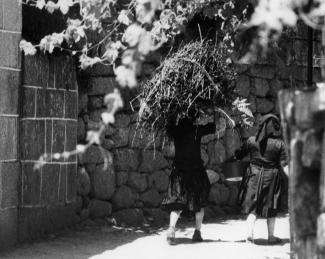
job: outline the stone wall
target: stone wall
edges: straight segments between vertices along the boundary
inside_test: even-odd
[[[103,170],[103,161],[100,149],[93,146],[84,157],[79,160],[79,176],[80,186],[78,194],[84,199],[82,214],[83,218],[114,217],[120,224],[139,224],[146,220],[157,221],[162,220],[168,216],[159,207],[167,188],[173,153],[173,145],[160,136],[156,136],[142,129],[136,128],[136,115],[127,108],[117,116],[116,124],[107,129],[102,140],[102,145],[106,153],[113,157],[114,167]],[[254,65],[242,64],[237,66],[238,78],[236,89],[238,95],[248,99],[256,122],[261,115],[271,112],[278,114],[277,99],[278,90],[291,87],[300,88],[306,85],[307,45],[307,28],[300,23],[295,29],[286,31],[276,47],[272,48],[266,57],[260,58]],[[236,205],[236,199],[238,192],[238,183],[225,180],[230,172],[222,170],[222,164],[239,148],[242,141],[256,132],[256,126],[249,128],[240,127],[235,130],[225,128],[225,119],[219,118],[218,128],[218,134],[206,136],[202,140],[202,157],[213,182],[209,199],[211,205],[207,210],[207,216],[213,217],[227,213],[238,212]],[[117,85],[114,79],[112,68],[99,65],[82,73],[79,100],[78,123],[78,141],[83,142],[87,130],[99,128],[100,114],[103,108],[103,95],[113,90]],[[145,64],[144,74],[149,75],[153,71],[155,63]],[[320,81],[320,68],[314,68],[314,81]],[[315,49],[318,54],[318,41],[315,37]],[[125,94],[126,102],[128,107],[129,94]],[[283,202],[287,204],[286,194]]]
[[[76,197],[77,158],[73,157],[61,161],[50,160],[39,170],[34,170],[35,163],[43,153],[52,153],[72,150],[76,147],[77,133],[77,99],[78,93],[76,85],[75,65],[70,57],[64,56],[51,56],[39,55],[32,57],[23,57],[19,49],[19,42],[22,36],[22,8],[18,1],[0,0],[0,143],[0,250],[6,249],[20,241],[32,240],[44,234],[72,224],[79,220],[75,213],[78,208]]]
[[[76,209],[76,190],[77,159],[74,155],[68,159],[57,160],[53,158],[48,161],[39,169],[34,168],[36,161],[45,153],[50,156],[54,154],[75,149],[77,137],[77,101],[78,95],[75,72],[75,64],[70,56],[56,56],[36,55],[24,57],[22,64],[23,73],[22,84],[20,140],[21,152],[21,192],[19,214],[19,226],[18,233],[20,241],[34,239],[44,234],[72,224],[78,220],[75,214]]]
[[[19,192],[20,170],[18,146],[19,118],[19,106],[18,97],[19,93],[21,69],[19,47],[19,43],[21,36],[21,29],[22,25],[21,12],[17,1],[7,0],[0,0],[0,126],[0,218],[0,250],[1,250],[16,243],[17,237],[17,218],[19,199]]]

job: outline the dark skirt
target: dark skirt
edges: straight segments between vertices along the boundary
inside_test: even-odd
[[[281,181],[280,169],[276,168],[264,168],[260,166],[254,165],[251,164],[248,168],[246,174],[243,178],[240,188],[239,195],[239,203],[241,204],[243,213],[247,214],[251,214],[251,213],[264,218],[275,217],[280,208]]]
[[[208,177],[204,168],[199,168],[195,170],[194,169],[188,170],[185,169],[181,170],[174,167],[169,178],[169,183],[168,190],[166,196],[163,200],[162,207],[170,211],[184,211],[185,213],[190,212],[197,212],[201,210],[201,208],[205,207],[207,203],[210,187],[210,183]]]

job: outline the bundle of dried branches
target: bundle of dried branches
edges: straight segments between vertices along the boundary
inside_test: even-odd
[[[225,46],[209,41],[195,41],[182,46],[175,53],[170,53],[162,63],[156,70],[152,78],[142,84],[140,93],[136,98],[139,102],[139,122],[144,124],[151,129],[158,130],[164,129],[171,120],[176,123],[182,118],[191,116],[188,114],[201,114],[203,110],[230,107],[235,99],[234,89],[236,78],[236,73],[233,65],[230,59],[230,54]]]

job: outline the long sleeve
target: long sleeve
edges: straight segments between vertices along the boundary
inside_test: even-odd
[[[282,140],[280,150],[280,163],[282,167],[286,167],[284,166],[288,165],[288,160],[287,153],[285,145],[285,144]]]
[[[204,136],[210,134],[214,134],[216,131],[216,125],[213,123],[209,123],[205,125],[199,125],[198,128],[198,133],[200,136]]]
[[[242,145],[240,148],[235,151],[235,155],[236,159],[240,159],[239,160],[243,158],[248,155],[249,151],[250,151],[249,146],[249,139],[247,139]]]

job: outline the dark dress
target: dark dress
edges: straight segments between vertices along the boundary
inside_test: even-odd
[[[173,130],[172,139],[173,137],[175,148],[175,155],[173,163],[173,168],[169,180],[169,184],[167,194],[162,203],[163,207],[171,211],[180,210],[192,212],[196,212],[206,205],[210,188],[210,184],[201,157],[201,137],[205,135],[215,133],[216,128],[214,123],[210,123],[203,126],[187,125],[186,127],[182,126],[176,126]]]
[[[243,212],[248,214],[252,213],[258,216],[265,217],[275,217],[280,207],[280,197],[282,185],[281,172],[282,168],[287,164],[287,159],[284,142],[279,138],[268,137],[264,153],[261,154],[260,146],[258,142],[256,142],[255,137],[250,137],[240,150],[236,151],[236,157],[240,159],[249,154],[250,156],[250,165],[247,170],[246,174],[243,178],[240,189],[239,196],[239,202],[242,206]]]

